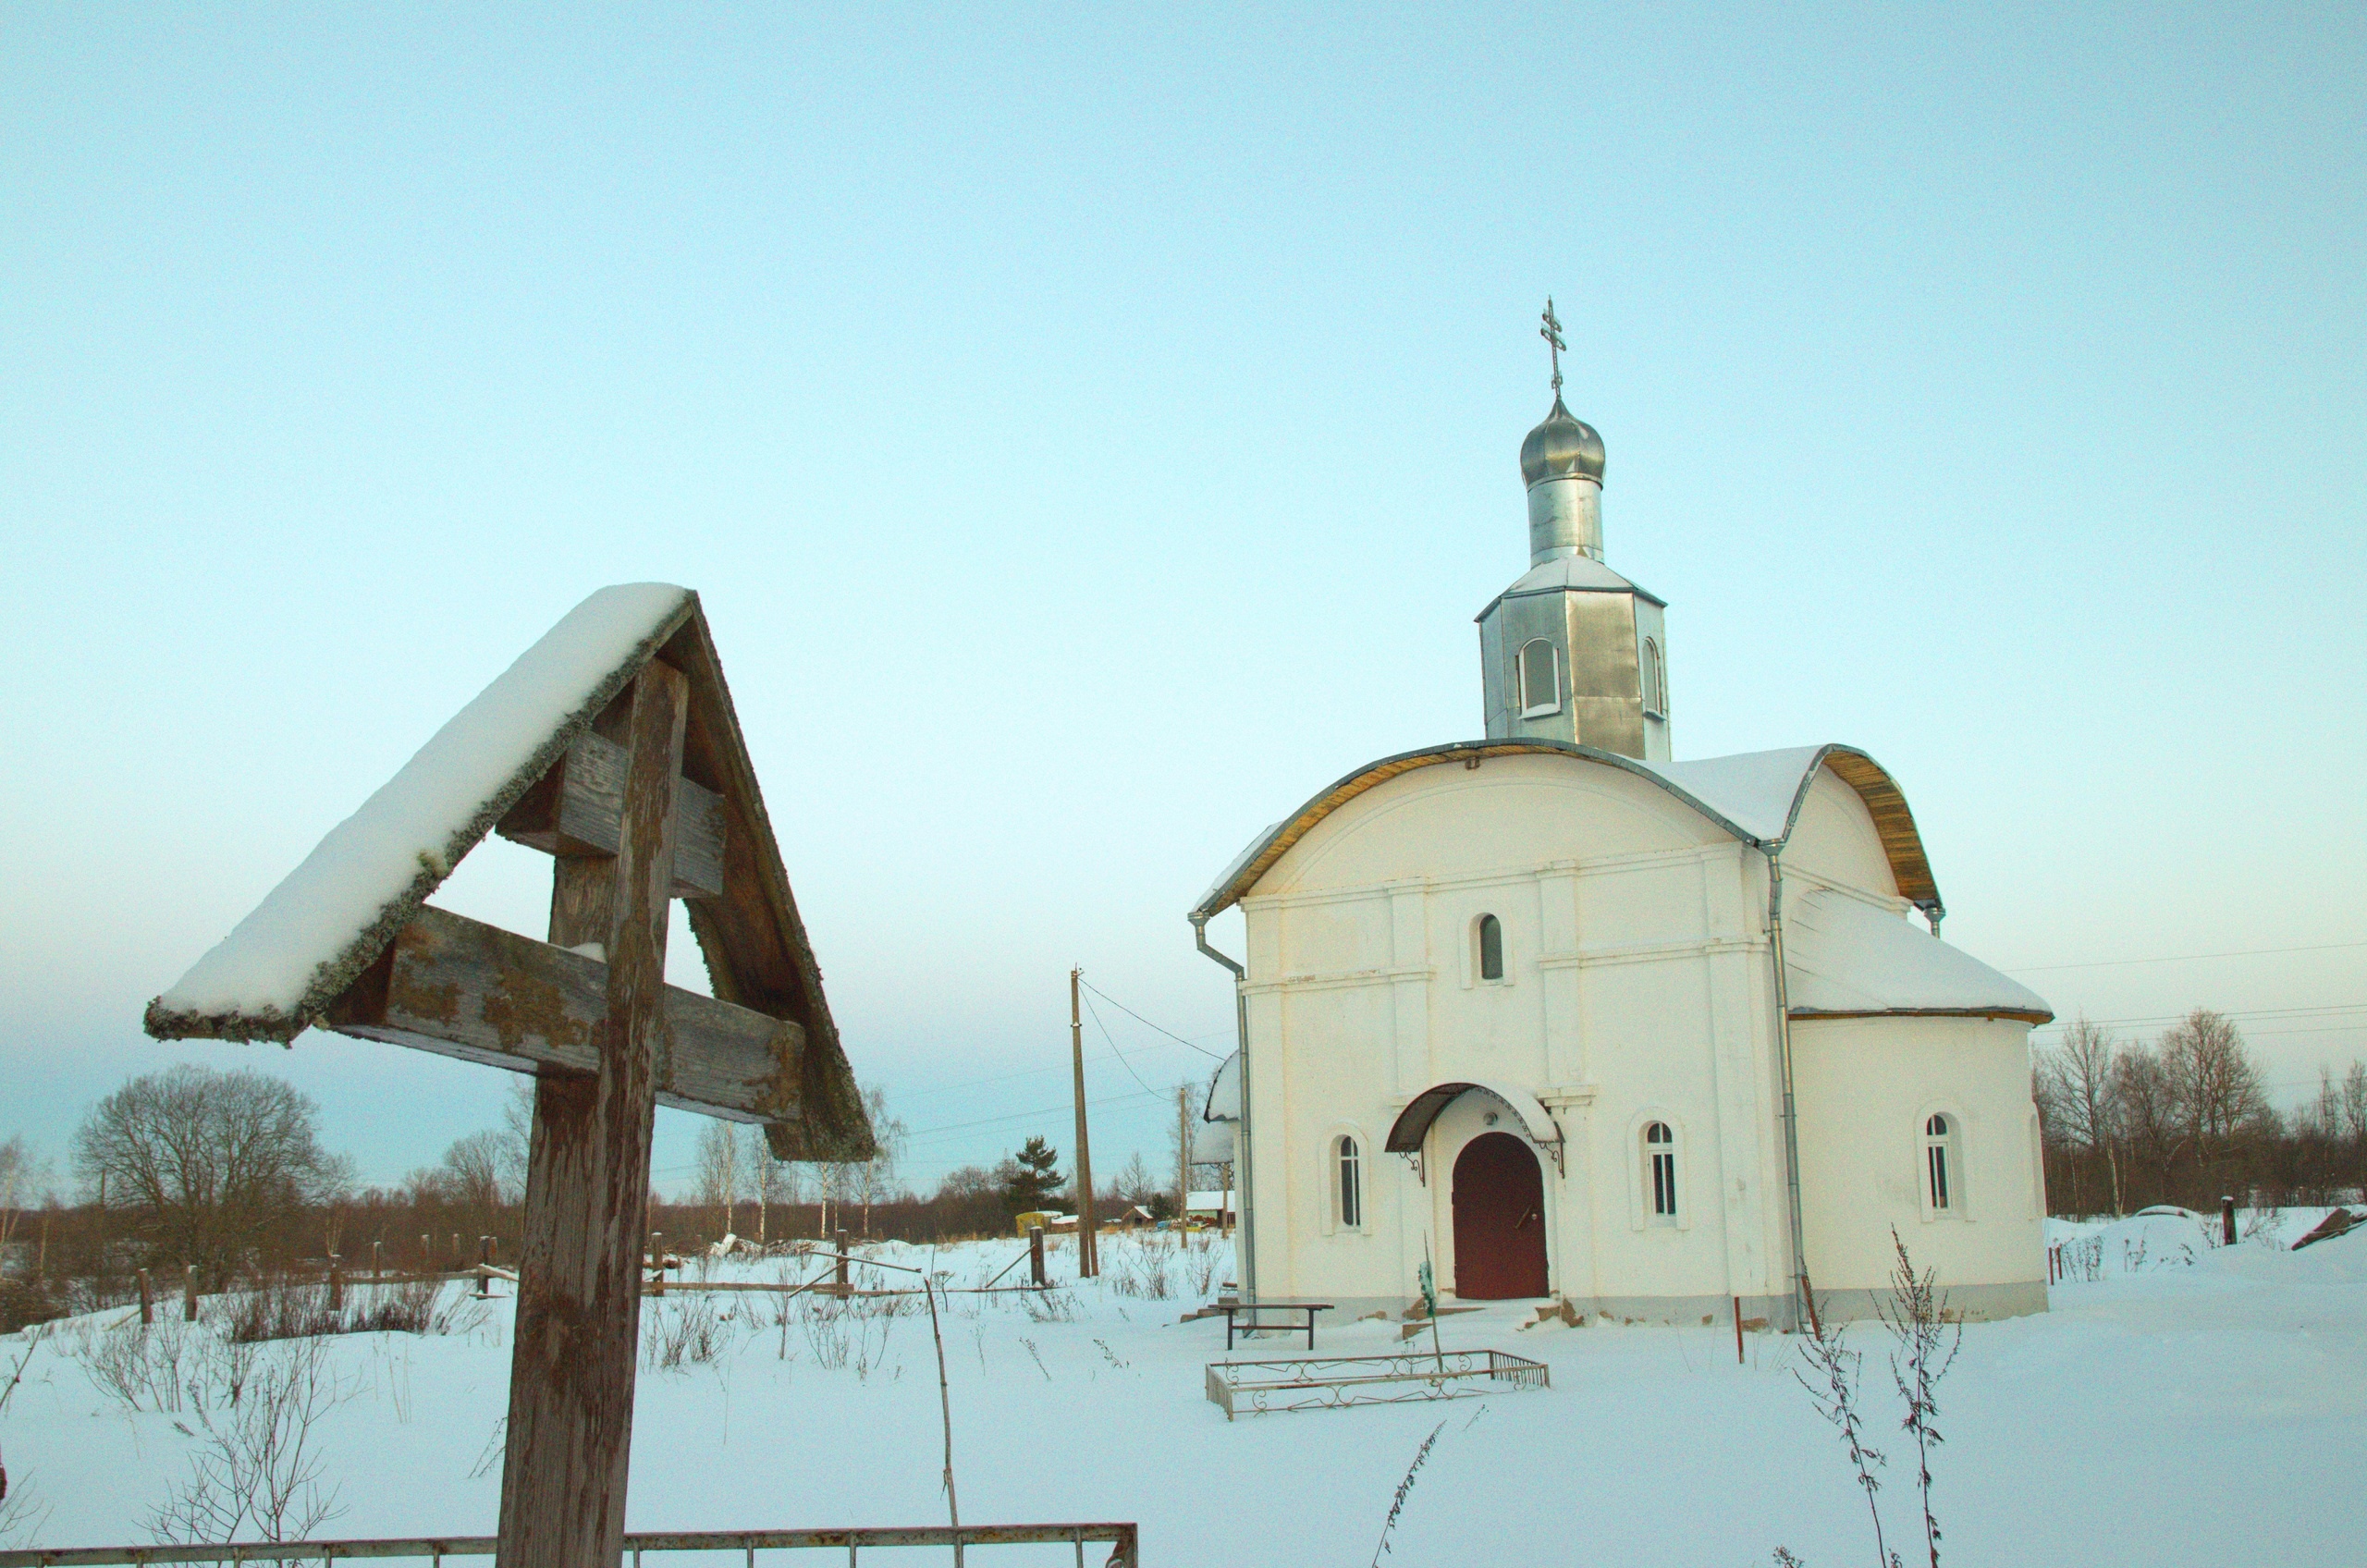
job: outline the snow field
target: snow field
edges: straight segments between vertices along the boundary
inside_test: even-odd
[[[1448,1347],[1498,1346],[1551,1365],[1551,1390],[1445,1403],[1225,1418],[1204,1396],[1202,1366],[1223,1355],[1222,1320],[1176,1321],[1231,1272],[1224,1251],[1178,1254],[1171,1238],[1105,1238],[1103,1279],[1076,1283],[1073,1243],[1056,1246],[1050,1295],[950,1296],[943,1320],[963,1515],[968,1522],[1136,1519],[1147,1563],[1366,1564],[1414,1452],[1439,1432],[1391,1541],[1397,1563],[1765,1563],[1779,1542],[1813,1565],[1863,1562],[1870,1550],[1863,1507],[1839,1446],[1792,1377],[1795,1341],[1751,1334],[1737,1366],[1731,1328],[1519,1327],[1534,1311],[1510,1303],[1444,1320]],[[2367,1411],[2367,1233],[2289,1254],[2275,1243],[2202,1246],[2196,1220],[2174,1216],[2054,1228],[2054,1239],[2096,1238],[2119,1268],[2057,1287],[2049,1315],[1966,1328],[1961,1357],[1943,1386],[1936,1497],[1949,1562],[2152,1564],[2360,1561],[2357,1459]],[[681,1293],[644,1302],[630,1522],[635,1529],[940,1522],[938,1408],[928,1319],[916,1298],[798,1302],[783,1317],[771,1295]],[[453,1333],[346,1335],[326,1342],[347,1393],[316,1434],[345,1513],[327,1528],[341,1537],[491,1532],[509,1364],[509,1300],[453,1312]],[[0,1422],[11,1482],[44,1505],[39,1545],[139,1542],[141,1515],[166,1496],[197,1446],[189,1413],[128,1407],[99,1387],[65,1330],[42,1341]],[[1911,1461],[1901,1457],[1881,1329],[1856,1325],[1871,1438],[1895,1451],[1882,1499],[1895,1548],[1913,1519]],[[1024,1253],[1016,1240],[935,1249],[883,1244],[874,1255],[972,1285]],[[1321,1354],[1381,1354],[1399,1345],[1393,1323],[1326,1321],[1318,1329]],[[828,1265],[780,1259],[693,1262],[689,1279],[810,1278]],[[980,1564],[1073,1562],[1062,1549],[982,1550]],[[1236,1354],[1303,1354],[1297,1340],[1267,1339]],[[2287,1243],[2317,1214],[2284,1215]],[[20,1336],[0,1342],[8,1366],[25,1352]]]

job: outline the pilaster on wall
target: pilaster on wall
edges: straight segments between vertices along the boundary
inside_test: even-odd
[[[1251,1151],[1250,1183],[1243,1193],[1244,1207],[1255,1215],[1256,1276],[1260,1296],[1288,1295],[1296,1290],[1291,1264],[1296,1219],[1291,1196],[1295,1183],[1288,1158],[1291,1061],[1283,1047],[1286,992],[1269,991],[1246,997],[1248,1035],[1252,1070],[1248,1074]]]
[[[1709,954],[1706,979],[1721,1170],[1721,1205],[1729,1292],[1742,1295],[1776,1290],[1788,1275],[1787,1184],[1784,1167],[1776,1050],[1764,909],[1752,901],[1764,894],[1750,874],[1758,858],[1736,844],[1702,864],[1705,928],[1711,936],[1730,940]]]
[[[1539,965],[1544,1054],[1543,1083],[1555,1085],[1588,1082],[1581,1023],[1581,968],[1575,962]],[[1579,867],[1576,861],[1552,862],[1538,876],[1540,956],[1576,957],[1580,941]]]
[[[1395,976],[1391,984],[1393,1011],[1392,1087],[1401,1103],[1430,1084],[1429,996],[1431,970],[1426,883],[1410,881],[1390,884],[1386,889],[1390,901],[1391,964]]]

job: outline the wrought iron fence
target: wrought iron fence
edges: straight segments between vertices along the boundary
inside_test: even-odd
[[[1501,1351],[1471,1351],[1405,1353],[1387,1355],[1213,1363],[1207,1366],[1207,1395],[1232,1417],[1236,1414],[1302,1410],[1368,1403],[1447,1399],[1551,1385],[1546,1365]]]
[[[779,1550],[844,1550],[850,1565],[857,1564],[863,1548],[973,1547],[1031,1544],[1071,1544],[1078,1568],[1084,1568],[1087,1543],[1110,1545],[1103,1568],[1138,1568],[1137,1525],[1130,1522],[961,1525],[732,1531],[627,1533],[623,1545],[638,1568],[644,1552],[742,1550],[750,1568],[755,1568],[756,1551]],[[381,1558],[425,1559],[439,1567],[447,1557],[493,1557],[498,1541],[490,1536],[190,1545],[124,1546],[0,1550],[0,1568],[75,1568],[80,1565],[333,1562]]]

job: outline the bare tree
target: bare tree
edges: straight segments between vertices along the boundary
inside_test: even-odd
[[[443,1189],[453,1202],[485,1211],[500,1208],[511,1201],[512,1191],[507,1173],[507,1137],[504,1132],[484,1130],[456,1140],[446,1151],[437,1174],[442,1178]]]
[[[732,1231],[732,1212],[743,1185],[742,1149],[735,1126],[711,1118],[703,1123],[698,1143],[696,1164],[699,1202],[718,1210],[722,1232],[729,1233]]]
[[[2163,1035],[2159,1047],[2164,1067],[2175,1088],[2197,1157],[2208,1165],[2223,1157],[2239,1132],[2250,1130],[2270,1112],[2259,1067],[2234,1023],[2224,1015],[2200,1007]]]
[[[35,1189],[44,1183],[47,1166],[29,1147],[21,1133],[0,1143],[0,1255],[4,1256],[32,1201]]]
[[[872,1158],[852,1169],[853,1185],[863,1206],[863,1234],[869,1236],[871,1227],[871,1208],[875,1200],[892,1190],[899,1160],[908,1142],[908,1131],[904,1122],[889,1114],[884,1089],[876,1084],[864,1093],[865,1105],[874,1133],[875,1152]]]
[[[2077,1150],[2104,1161],[2109,1176],[2112,1212],[2123,1212],[2117,1150],[2120,1111],[2116,1075],[2119,1048],[2108,1032],[2082,1016],[2070,1024],[2060,1045],[2040,1057],[2039,1084],[2050,1124]],[[2073,1160],[2072,1205],[2078,1208],[2078,1160]]]
[[[760,1128],[754,1142],[755,1194],[759,1204],[759,1244],[767,1244],[768,1238],[768,1208],[775,1205],[792,1206],[802,1202],[803,1176],[797,1163],[774,1158]]]
[[[171,1260],[196,1264],[218,1285],[227,1280],[244,1251],[260,1240],[269,1226],[303,1205],[331,1198],[350,1177],[350,1165],[326,1156],[316,1141],[314,1103],[285,1082],[245,1068],[224,1072],[188,1063],[133,1079],[97,1106],[75,1134],[74,1160],[80,1179],[93,1190],[103,1180]]]

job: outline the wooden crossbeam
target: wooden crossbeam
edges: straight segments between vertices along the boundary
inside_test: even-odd
[[[508,839],[558,856],[613,855],[619,847],[628,753],[626,748],[595,731],[579,735],[560,759],[497,821],[495,830]],[[677,778],[672,786],[674,859],[671,897],[707,900],[722,896],[725,885],[726,815],[723,796],[685,778]]]
[[[595,1033],[607,1013],[607,967],[601,958],[541,942],[434,907],[424,907],[321,1020],[337,1032],[527,1072],[596,1073],[601,1061]],[[663,988],[664,1032],[656,1064],[655,1098],[662,1105],[745,1122],[791,1122],[800,1119],[803,1031],[799,1024],[669,986]]]

